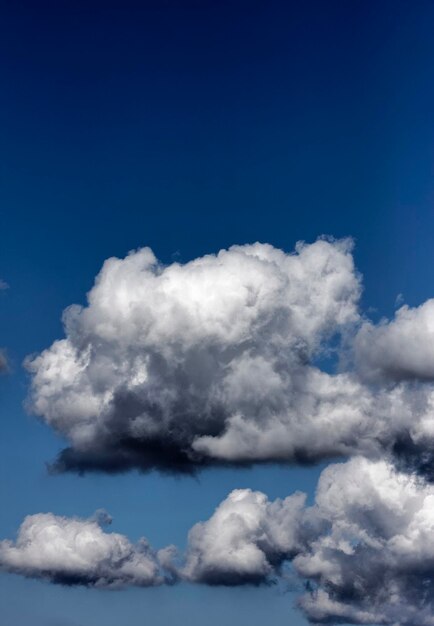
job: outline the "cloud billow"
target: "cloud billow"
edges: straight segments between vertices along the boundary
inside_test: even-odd
[[[272,579],[283,562],[300,551],[302,531],[299,526],[302,520],[306,498],[305,494],[297,493],[281,501],[270,502],[265,494],[247,489],[239,489],[232,492],[218,507],[209,521],[196,524],[189,533],[189,546],[186,561],[180,576],[190,581],[214,585],[260,584]]]
[[[33,410],[72,444],[59,458],[58,469],[120,471],[131,468],[187,471],[213,463],[248,463],[260,460],[284,460],[311,454],[303,421],[307,418],[320,433],[323,426],[323,396],[352,394],[351,382],[330,377],[310,364],[314,357],[323,353],[329,339],[346,330],[357,320],[357,302],[360,291],[359,279],[354,270],[350,241],[318,241],[311,245],[298,245],[296,254],[287,254],[268,245],[236,246],[182,265],[161,266],[148,248],[127,255],[126,259],[108,259],[88,297],[88,307],[71,306],[64,314],[66,337],[26,363],[33,376],[31,402]],[[238,441],[245,433],[249,442],[243,450]],[[335,453],[335,442],[329,442],[327,453]],[[313,458],[325,452],[312,450]]]
[[[164,581],[156,555],[144,539],[134,546],[124,535],[105,532],[101,526],[101,515],[90,519],[68,518],[47,513],[28,516],[21,525],[15,542],[6,540],[0,541],[0,569],[28,577],[46,580],[53,583],[71,586],[81,585],[90,587],[118,589],[128,586],[138,586],[143,587],[161,585]],[[103,517],[102,521],[106,523],[108,518]]]
[[[369,458],[393,457],[399,467],[434,478],[434,457],[430,452],[434,443],[434,350],[433,346],[434,308],[430,300],[417,309],[400,308],[394,320],[374,325],[363,316],[358,305],[362,282],[353,264],[351,240],[320,239],[312,244],[298,244],[292,255],[265,244],[238,246],[182,264],[161,265],[148,247],[131,253],[124,259],[107,259],[89,294],[87,307],[71,306],[64,312],[65,337],[26,363],[32,375],[31,409],[70,443],[53,466],[53,471],[93,471],[118,472],[130,469],[193,472],[208,465],[266,463],[302,463],[361,454]]]
[[[434,531],[434,487],[396,469],[389,463],[356,457],[346,463],[330,465],[320,476],[314,506],[305,506],[304,494],[295,494],[283,500],[269,501],[264,494],[246,489],[233,491],[218,507],[210,519],[195,526],[190,532],[189,543],[181,576],[196,583],[225,585],[266,584],[279,578],[283,564],[291,560],[293,571],[305,585],[306,591],[298,600],[298,605],[312,623],[392,624],[402,626],[432,626],[434,622],[434,552],[432,539]]]

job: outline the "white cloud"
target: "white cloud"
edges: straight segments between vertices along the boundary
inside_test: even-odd
[[[331,465],[321,473],[313,506],[307,506],[305,494],[298,493],[271,502],[265,494],[247,489],[235,490],[219,505],[209,520],[197,524],[190,530],[186,555],[180,556],[172,546],[154,553],[144,539],[134,547],[124,535],[105,532],[99,525],[112,519],[103,511],[87,520],[59,517],[50,513],[30,516],[25,519],[14,542],[0,541],[0,569],[65,585],[81,585],[114,589],[130,586],[150,586],[182,580],[207,585],[236,585],[270,583],[287,576],[289,566],[305,587],[298,604],[312,623],[352,623],[403,626],[434,626],[434,487],[408,474],[397,471],[390,463],[356,457],[345,463]]]
[[[330,525],[328,531],[312,538],[309,548],[295,558],[293,564],[299,575],[312,581],[314,588],[301,599],[301,605],[311,621],[324,623],[345,622],[429,626],[434,624],[434,551],[432,541],[434,526],[434,487],[420,482],[412,476],[398,472],[385,461],[370,462],[365,459],[356,458],[345,464],[331,466],[324,471],[319,482],[315,506],[318,515]]]
[[[236,246],[182,265],[161,266],[147,247],[122,259],[108,259],[88,297],[88,307],[69,307],[64,314],[66,336],[27,364],[33,375],[32,409],[71,442],[71,448],[63,453],[58,465],[63,468],[116,470],[134,467],[145,469],[154,466],[175,471],[216,462],[240,462],[308,456],[313,432],[330,440],[329,407],[342,396],[354,413],[354,383],[346,377],[331,377],[309,364],[328,349],[328,340],[346,331],[358,321],[357,303],[361,287],[351,257],[351,241],[318,241],[311,245],[299,244],[295,254],[287,254],[268,245]],[[335,438],[326,444],[326,455],[347,447]],[[244,428],[253,445],[239,446],[239,431]],[[316,450],[313,455],[324,455],[323,450]],[[341,417],[342,409],[337,408],[336,417]]]
[[[300,531],[298,527],[301,520],[305,499],[305,494],[296,494],[281,501],[270,502],[264,494],[246,489],[233,491],[218,507],[209,521],[196,524],[189,533],[189,548],[186,562],[181,575],[188,580],[210,584],[248,584],[264,582],[275,570],[281,562],[300,549],[299,542]]]
[[[404,305],[396,312],[395,319],[389,322],[385,321],[376,326],[367,321],[362,326],[355,340],[355,356],[358,369],[367,380],[387,380],[391,381],[414,380],[434,381],[434,300],[430,299],[417,308],[410,308]]]
[[[124,535],[105,532],[94,518],[87,520],[57,516],[50,513],[27,516],[20,527],[16,542],[6,540],[0,541],[0,569],[34,578],[41,578],[58,584],[92,586],[102,588],[120,588],[126,586],[154,586],[163,582],[157,558],[144,538],[136,545],[132,545]],[[109,518],[98,515],[97,520],[107,522]]]
[[[206,584],[238,585],[265,582],[276,579],[284,562],[291,560],[294,571],[306,584],[306,591],[299,600],[299,605],[312,623],[333,623],[392,624],[396,626],[432,626],[434,622],[434,487],[396,470],[384,460],[374,462],[357,457],[346,463],[329,466],[320,477],[314,505],[306,508],[304,494],[295,494],[283,500],[269,501],[263,493],[237,489],[223,501],[209,520],[196,525],[191,531],[185,564],[180,573],[184,578]]]
[[[434,480],[434,346],[434,301],[428,301],[417,309],[401,308],[392,322],[374,325],[361,317],[358,307],[361,284],[351,256],[351,241],[319,240],[311,245],[299,244],[291,255],[264,244],[237,246],[187,263],[162,266],[147,247],[124,258],[107,260],[88,296],[88,307],[71,306],[64,315],[66,337],[26,363],[32,375],[31,405],[34,411],[71,443],[54,464],[57,470],[117,472],[132,468],[187,472],[212,464],[246,464],[258,462],[310,462],[338,456],[364,455],[370,458],[394,456],[401,467],[417,471]],[[330,355],[341,364],[337,372],[326,360]]]

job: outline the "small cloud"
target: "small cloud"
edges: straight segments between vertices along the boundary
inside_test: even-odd
[[[0,280],[0,291],[3,291],[9,289],[9,285],[5,280],[1,279]]]
[[[149,587],[163,584],[165,580],[155,554],[145,539],[141,539],[137,545],[133,545],[123,534],[105,532],[94,518],[86,519],[61,517],[48,512],[26,516],[19,530],[16,542],[5,540],[0,541],[0,570],[67,586],[81,586],[112,589],[118,589],[130,586]],[[97,512],[95,516],[100,517],[102,512]],[[55,542],[56,549],[52,550]]]

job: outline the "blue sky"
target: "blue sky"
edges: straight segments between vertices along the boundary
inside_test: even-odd
[[[147,244],[164,263],[181,262],[236,244],[262,241],[291,252],[297,240],[313,241],[321,234],[355,237],[355,262],[364,279],[363,305],[374,319],[393,315],[398,294],[413,307],[432,296],[434,211],[434,76],[434,5],[430,2],[255,2],[173,1],[87,3],[26,2],[2,3],[0,24],[1,138],[0,195],[0,276],[10,287],[0,292],[0,345],[7,348],[11,371],[0,378],[0,494],[1,500],[0,537],[12,537],[25,515],[44,511],[87,517],[100,507],[114,515],[113,529],[135,539],[145,534],[157,548],[172,543],[183,546],[189,527],[208,516],[233,487],[259,488],[272,498],[300,489],[312,494],[322,466],[307,468],[263,466],[250,469],[208,469],[195,478],[149,474],[48,476],[45,463],[54,458],[64,442],[23,408],[30,380],[22,367],[23,359],[63,336],[61,313],[70,303],[83,303],[104,260]],[[305,618],[293,608],[293,597],[279,588],[216,589],[185,584],[170,588],[109,592],[58,587],[2,573],[0,591],[0,620],[4,626],[83,626],[200,624],[259,625],[266,619],[275,624],[306,624]]]

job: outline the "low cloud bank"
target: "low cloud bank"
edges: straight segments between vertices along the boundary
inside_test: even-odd
[[[304,591],[298,599],[298,606],[312,623],[389,624],[399,626],[434,626],[434,487],[400,471],[385,461],[372,461],[357,457],[345,463],[332,465],[323,471],[319,481],[314,504],[307,507],[305,494],[296,493],[282,500],[270,501],[265,494],[247,489],[235,490],[220,504],[209,520],[196,524],[190,531],[186,554],[178,555],[172,546],[155,553],[144,539],[134,546],[122,535],[107,532],[99,525],[110,520],[100,514],[90,520],[70,519],[49,514],[28,516],[20,528],[16,542],[0,541],[0,569],[65,585],[81,585],[113,589],[131,586],[147,587],[182,580],[198,584],[231,586],[269,584],[287,576],[288,570],[297,576]]]

